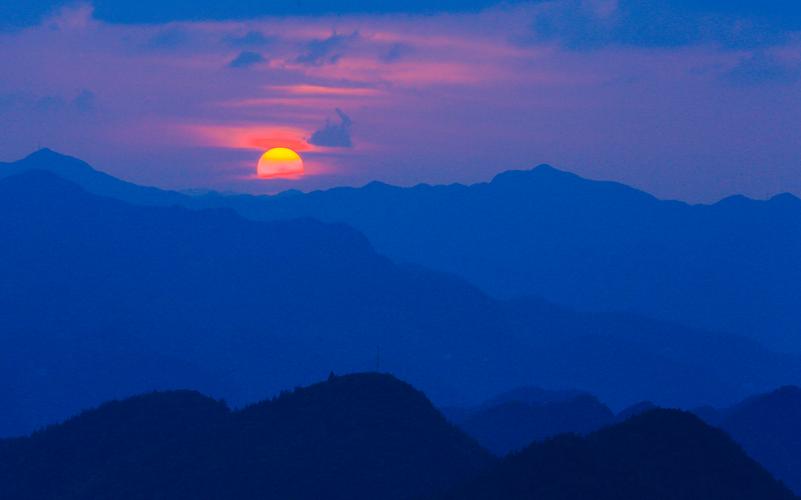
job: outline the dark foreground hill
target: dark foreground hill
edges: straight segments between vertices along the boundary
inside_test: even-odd
[[[407,499],[438,492],[485,470],[492,463],[489,454],[451,425],[432,406],[422,393],[388,375],[362,374],[337,377],[231,413],[224,404],[194,392],[182,391],[149,394],[107,404],[28,437],[0,442],[0,498],[10,500],[172,499],[255,499],[272,498],[352,500],[365,499]]]
[[[679,500],[788,500],[796,498],[792,493],[749,457],[723,432],[708,426],[693,415],[672,410],[654,410],[589,435],[586,439],[568,434],[534,445],[505,459],[489,473],[458,488],[442,499],[567,500]]]
[[[801,388],[788,386],[768,393],[752,397],[731,408],[713,413],[708,410],[702,413],[704,417],[730,434],[746,451],[749,455],[759,462],[776,477],[784,482],[798,494],[801,494]]]
[[[326,224],[307,219],[273,222],[255,222],[223,209],[197,211],[176,207],[143,207],[89,194],[74,184],[46,172],[32,171],[0,180],[0,408],[0,435],[22,434],[107,400],[155,389],[190,387],[241,405],[275,393],[282,388],[318,380],[330,371],[345,372],[373,369],[377,364],[423,389],[440,405],[471,404],[512,387],[533,383],[549,387],[581,387],[616,407],[647,398],[664,405],[729,404],[757,390],[801,381],[801,364],[796,357],[771,354],[754,342],[626,315],[581,314],[536,300],[498,302],[460,279],[412,266],[398,265],[376,253],[363,235],[346,226]]]
[[[48,169],[79,184],[92,193],[115,197],[131,203],[153,205],[182,205],[196,208],[229,207],[248,217],[265,221],[309,216],[327,222],[346,223],[365,234],[379,252],[391,258],[457,274],[499,298],[533,296],[582,310],[627,311],[707,329],[744,335],[801,352],[801,254],[801,200],[787,193],[763,202],[735,196],[711,205],[692,205],[659,199],[618,183],[587,180],[545,165],[526,171],[511,171],[498,174],[491,182],[468,185],[420,185],[406,189],[375,182],[360,188],[339,188],[309,193],[290,192],[275,196],[185,196],[178,193],[137,186],[99,172],[80,161],[44,149],[18,162],[0,165],[0,177],[32,169]]]
[[[152,393],[106,404],[25,438],[0,440],[0,498],[11,500],[189,499],[197,500],[282,498],[328,500],[443,498],[454,499],[665,500],[790,500],[796,498],[724,434],[687,413],[656,409],[584,437],[561,435],[497,461],[437,412],[423,394],[391,376],[373,373],[330,377],[327,381],[296,390],[234,412],[223,403],[189,390]]]
[[[538,389],[527,388],[506,393],[476,408],[458,409],[446,409],[445,414],[463,430],[496,455],[504,455],[509,451],[522,449],[532,443],[564,433],[585,434],[616,422],[624,422],[635,416],[657,409],[651,401],[645,401],[629,406],[614,416],[608,408],[591,395],[568,391],[545,391]],[[706,406],[692,411],[709,425],[724,430],[752,458],[797,494],[801,494],[801,388],[787,386],[767,393],[753,396],[730,408],[718,409]]]

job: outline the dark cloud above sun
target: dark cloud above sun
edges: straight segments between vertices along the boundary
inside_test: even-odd
[[[577,48],[589,48],[611,44],[622,44],[644,46],[675,46],[710,41],[737,46],[771,45],[786,40],[789,33],[801,30],[801,2],[794,0],[731,1],[721,0],[567,0],[455,0],[424,1],[420,0],[381,0],[370,2],[359,0],[309,0],[302,2],[287,0],[264,2],[222,2],[215,0],[142,0],[135,2],[124,0],[95,0],[88,3],[77,0],[36,0],[25,2],[1,2],[0,7],[0,28],[10,29],[37,24],[45,16],[62,7],[91,3],[95,19],[115,23],[137,24],[185,21],[239,20],[275,16],[308,16],[360,14],[474,12],[500,5],[532,5],[545,7],[532,26],[533,36],[540,40],[552,39]]]
[[[338,107],[335,111],[339,119],[339,123],[333,123],[327,119],[325,126],[315,131],[310,137],[309,142],[314,145],[327,147],[344,148],[349,148],[353,146],[351,138],[351,132],[352,120]]]
[[[261,53],[252,51],[242,51],[233,59],[228,63],[228,67],[233,68],[247,68],[267,61],[265,57]]]

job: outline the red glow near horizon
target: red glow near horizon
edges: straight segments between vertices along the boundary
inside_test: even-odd
[[[264,125],[203,125],[201,126],[192,126],[187,129],[191,135],[205,145],[237,149],[248,149],[264,151],[272,148],[283,147],[300,152],[314,150],[314,146],[308,143],[303,137],[308,133],[304,130],[299,128]]]

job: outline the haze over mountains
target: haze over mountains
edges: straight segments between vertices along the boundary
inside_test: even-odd
[[[0,310],[5,326],[0,335],[2,381],[0,435],[22,434],[103,401],[153,389],[194,388],[243,405],[289,387],[321,378],[329,371],[350,372],[379,366],[423,388],[438,404],[470,404],[512,387],[534,383],[549,387],[577,387],[592,392],[615,408],[649,398],[665,406],[725,405],[758,391],[801,381],[801,364],[796,356],[769,352],[753,341],[623,314],[579,313],[532,299],[498,302],[459,278],[409,265],[398,265],[376,253],[363,235],[344,225],[324,224],[307,219],[273,222],[248,221],[230,210],[191,210],[175,207],[143,207],[89,194],[77,185],[44,171],[28,171],[0,180],[0,227],[5,243],[0,249]]]
[[[381,349],[381,365],[424,382],[433,394],[459,393],[454,380],[436,376],[442,370],[454,369],[473,391],[496,390],[522,365],[518,346],[502,328],[499,308],[477,290],[450,277],[415,269],[405,270],[374,253],[363,236],[349,228],[306,220],[272,223],[246,221],[231,211],[192,211],[180,208],[146,208],[88,194],[77,186],[45,172],[30,172],[0,181],[0,227],[6,243],[0,250],[0,307],[5,323],[1,340],[6,385],[3,419],[27,423],[27,427],[48,423],[109,398],[155,388],[194,387],[240,403],[256,400],[286,387],[320,378],[330,370],[349,371],[375,366],[377,349]],[[212,373],[188,385],[181,369]],[[106,378],[107,354],[116,365],[114,381]],[[488,360],[476,355],[484,350],[494,353]],[[501,367],[498,355],[510,362]]]
[[[563,433],[585,435],[616,422],[620,423],[659,408],[647,400],[631,406],[614,415],[608,407],[591,395],[574,391],[548,391],[536,388],[522,388],[499,395],[475,408],[461,409],[446,408],[444,413],[463,430],[486,448],[499,456],[526,448],[533,442],[543,441]],[[710,425],[722,429],[754,459],[797,494],[801,494],[801,429],[801,389],[794,386],[787,386],[766,393],[754,395],[728,408],[717,409],[706,406],[691,411]]]
[[[693,205],[661,200],[618,183],[590,181],[545,165],[529,171],[505,171],[486,184],[399,188],[375,182],[359,189],[342,188],[294,196],[233,198],[218,202],[235,208],[248,217],[268,220],[309,215],[323,221],[344,222],[363,232],[383,255],[460,275],[492,295],[503,298],[534,296],[583,310],[632,312],[702,328],[745,335],[778,347],[801,351],[801,262],[801,200],[785,194],[763,202],[735,196],[713,205]]]
[[[472,185],[396,187],[374,182],[361,188],[339,188],[305,194],[288,192],[277,196],[224,196],[213,194],[193,197],[131,185],[93,171],[84,163],[43,150],[22,161],[0,166],[8,174],[37,167],[52,170],[78,183],[91,192],[117,197],[133,203],[201,207],[231,207],[251,219],[272,220],[309,216],[323,221],[346,223],[364,233],[378,252],[396,260],[418,264],[460,276],[498,298],[534,296],[582,310],[627,311],[700,328],[748,336],[777,348],[801,352],[801,262],[801,201],[788,193],[763,202],[735,196],[711,205],[692,205],[659,199],[617,183],[590,181],[548,166],[499,174],[491,182]]]
[[[528,172],[503,173],[489,184],[404,188],[377,185],[304,194],[290,192],[273,197],[202,195],[197,197],[126,183],[48,150],[0,167],[0,436],[20,436],[103,402],[161,390],[105,405],[24,438],[0,439],[0,498],[515,498],[578,499],[773,499],[795,498],[781,482],[801,493],[801,356],[792,349],[797,263],[789,255],[798,243],[796,198],[778,197],[765,203],[733,198],[708,207],[663,202],[620,185],[584,180],[543,166]],[[325,382],[253,404],[290,387],[323,379],[329,372],[389,371],[423,390],[440,407],[447,407],[448,422],[424,395],[389,374],[331,375]],[[573,300],[546,283],[575,284]],[[746,329],[760,305],[765,329]],[[470,268],[484,258],[491,284]],[[710,319],[705,330],[689,314],[703,310]],[[542,287],[543,300],[513,283]],[[722,330],[728,321],[743,319],[743,329]],[[696,408],[697,416],[656,406]]]
[[[468,412],[453,419],[457,425],[490,451],[499,456],[504,456],[510,452],[519,450],[532,442],[539,441],[564,433],[585,434],[615,422],[615,415],[608,407],[589,394],[582,394],[562,400],[543,402],[529,402],[513,400],[486,405]]]

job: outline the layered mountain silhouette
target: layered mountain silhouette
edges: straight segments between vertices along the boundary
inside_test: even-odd
[[[713,330],[735,333],[770,342],[774,346],[801,351],[801,264],[796,256],[801,252],[801,201],[788,193],[762,202],[734,196],[713,205],[693,205],[661,200],[621,184],[591,181],[545,165],[526,171],[509,171],[496,176],[491,182],[472,185],[396,187],[375,182],[359,189],[341,188],[295,196],[206,198],[206,203],[231,206],[249,217],[268,220],[309,215],[324,221],[348,223],[365,234],[381,254],[460,275],[495,296],[503,298],[533,296],[584,310],[627,311]]]
[[[768,393],[752,397],[731,408],[712,413],[708,410],[699,412],[701,416],[727,432],[755,459],[765,466],[774,476],[783,481],[797,493],[801,494],[801,421],[801,388],[788,386]]]
[[[549,391],[536,388],[523,388],[502,394],[475,408],[447,408],[443,412],[456,424],[494,454],[502,456],[511,451],[520,450],[531,444],[565,433],[584,435],[616,422],[620,423],[659,408],[653,402],[644,401],[628,406],[615,415],[592,395],[573,391]],[[801,420],[801,389],[794,386],[786,386],[770,392],[753,396],[729,408],[721,409],[705,406],[694,409],[693,413],[710,425],[724,430],[752,458],[762,465],[776,478],[782,481],[797,494],[801,494],[801,430],[798,424]]]
[[[229,209],[193,210],[178,207],[138,206],[89,193],[73,183],[43,171],[32,170],[0,180],[0,317],[0,382],[0,435],[22,434],[104,401],[154,389],[190,387],[241,405],[270,395],[285,387],[315,381],[331,370],[346,372],[380,367],[416,384],[440,405],[471,404],[512,387],[533,383],[549,387],[581,387],[616,408],[648,397],[661,405],[727,405],[755,392],[788,383],[801,383],[801,364],[796,357],[771,353],[751,341],[623,314],[582,314],[538,300],[497,301],[457,277],[409,265],[399,265],[376,253],[363,235],[346,226],[305,219],[270,222],[248,221]]]
[[[299,499],[408,499],[441,492],[484,471],[493,462],[489,454],[444,419],[422,393],[390,376],[379,374],[331,376],[327,381],[296,390],[238,411],[196,392],[180,391],[153,393],[106,404],[26,438],[0,441],[0,497],[10,500],[57,498],[66,500],[168,498],[172,500],[286,498]]]
[[[507,172],[484,184],[398,188],[382,184],[271,196],[189,195],[131,184],[97,171],[80,161],[44,149],[16,163],[0,165],[0,436],[33,435],[0,440],[0,499],[390,498],[687,499],[792,499],[801,478],[801,390],[792,385],[730,405],[748,395],[784,384],[801,384],[801,355],[776,353],[771,349],[799,350],[800,302],[801,201],[786,194],[761,203],[736,196],[710,206],[665,202],[618,184],[590,181],[544,166],[525,172]],[[333,372],[388,371],[421,388],[448,412],[449,423],[420,391],[390,375],[373,373],[337,377]],[[265,399],[284,388],[318,381],[331,371],[327,381]],[[700,406],[697,416],[656,406]],[[43,426],[114,398],[57,426]]]
[[[652,410],[583,437],[567,433],[530,446],[499,461],[447,421],[420,392],[389,375],[367,373],[339,376],[332,374],[326,380],[232,412],[225,403],[192,391],[155,392],[111,402],[23,438],[0,440],[0,497],[14,500],[57,498],[67,500],[167,498],[196,500],[225,498],[364,499],[450,498],[467,499],[586,499],[790,500],[797,497],[753,460],[722,431],[709,426],[691,414],[673,410]]]
[[[540,441],[565,433],[585,434],[599,429],[614,422],[615,417],[610,409],[591,395],[581,394],[570,398],[544,402],[527,402],[523,400],[510,400],[483,406],[452,419],[461,429],[474,438],[483,446],[498,456],[504,456],[510,452],[518,450],[536,441]]]
[[[788,489],[743,452],[724,432],[710,427],[693,415],[673,410],[653,410],[584,437],[565,435],[532,445],[519,453],[510,455],[488,473],[439,498],[466,499],[538,499],[581,500],[589,498],[601,500],[682,499],[692,500],[787,499],[796,498]]]
[[[400,187],[374,182],[360,188],[338,188],[306,194],[294,192],[276,196],[218,195],[188,196],[128,184],[93,170],[84,163],[44,149],[16,163],[0,165],[0,176],[31,169],[48,169],[76,182],[92,193],[112,196],[132,203],[200,207],[229,207],[252,219],[269,220],[303,217],[348,224],[365,234],[379,252],[391,258],[459,275],[499,298],[534,296],[582,310],[627,311],[702,328],[750,336],[780,348],[801,350],[801,261],[801,201],[788,193],[762,202],[735,195],[712,205],[694,205],[662,200],[618,183],[591,181],[543,164],[529,171],[506,171],[485,184]]]

